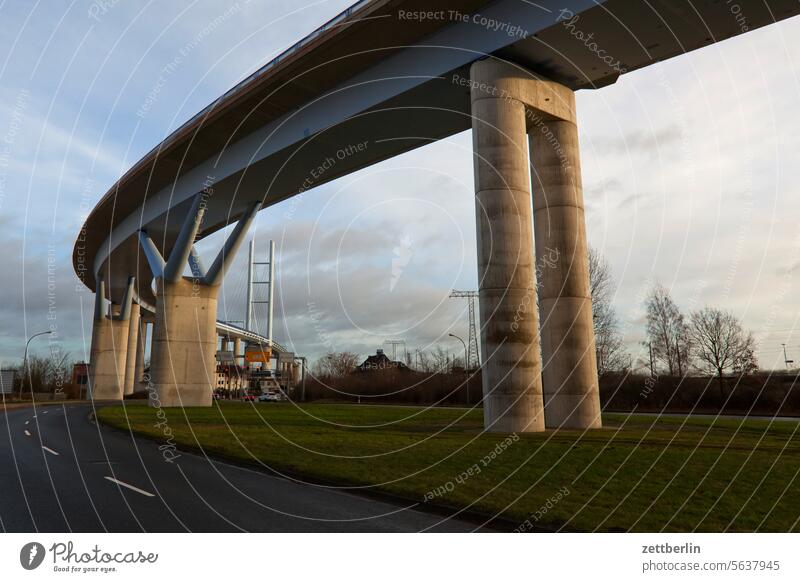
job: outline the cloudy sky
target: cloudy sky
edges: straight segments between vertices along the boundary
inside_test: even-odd
[[[638,358],[643,337],[642,297],[656,280],[669,287],[685,311],[708,303],[734,311],[759,337],[761,364],[768,368],[782,363],[781,343],[799,360],[798,299],[800,288],[800,115],[800,19],[795,18],[628,75],[605,89],[577,93],[589,241],[610,260],[618,287],[615,303],[631,353]],[[36,354],[58,344],[79,360],[88,356],[93,298],[72,273],[70,254],[83,216],[122,173],[163,138],[225,90],[348,5],[348,0],[235,2],[205,1],[44,3],[0,0],[0,295],[0,362],[18,362],[28,335],[52,327],[58,333],[31,345]],[[278,245],[275,338],[312,357],[332,348],[371,353],[388,338],[405,339],[410,350],[438,345],[457,354],[462,349],[447,333],[467,335],[466,302],[447,298],[451,288],[476,288],[475,235],[470,135],[466,132],[307,192],[288,225],[283,219],[287,203],[261,212],[254,233],[261,254],[272,237]],[[225,283],[219,319],[243,320],[244,257],[240,257]],[[200,245],[204,255],[211,257],[222,240],[214,235]],[[181,65],[166,77],[161,70],[181,54]]]

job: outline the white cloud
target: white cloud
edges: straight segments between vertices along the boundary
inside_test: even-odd
[[[590,243],[605,251],[619,284],[616,303],[632,349],[641,338],[641,285],[655,277],[672,288],[683,307],[708,302],[735,310],[753,330],[794,328],[799,257],[795,218],[800,212],[800,168],[795,160],[800,147],[798,66],[800,19],[795,18],[622,77],[612,87],[578,93],[583,173]],[[225,8],[216,2],[154,4],[145,9],[120,2],[96,24],[77,8],[66,15],[61,29],[53,28],[63,13],[39,10],[11,46],[26,10],[0,8],[0,44],[9,58],[0,83],[0,136],[14,96],[23,88],[31,92],[22,133],[11,156],[2,211],[4,243],[24,238],[33,241],[58,218],[59,228],[75,228],[82,194],[89,180],[96,199],[133,160],[238,79],[349,4],[346,0],[326,2],[298,12],[290,0],[265,3],[240,0],[241,8],[197,44],[166,83],[144,120],[135,116],[165,65]],[[404,334],[410,346],[445,340],[447,332],[466,332],[465,302],[445,298],[452,287],[474,288],[477,280],[471,142],[467,133],[414,151],[306,193],[291,222],[283,221],[284,207],[266,210],[259,216],[256,238],[279,240],[280,267],[278,336],[310,355],[326,350],[330,340],[337,348],[371,352],[387,335]],[[244,253],[240,254],[226,283],[220,318],[242,319]],[[17,358],[18,314],[11,305],[0,305],[0,356]],[[31,298],[41,297],[42,281],[34,266],[46,258],[46,249],[30,245],[24,285]],[[397,278],[396,249],[407,240],[410,257]],[[60,246],[62,273],[68,273],[71,230]],[[764,337],[763,358],[772,355],[784,335]],[[199,246],[210,257],[222,240],[217,235]],[[21,230],[29,181],[32,186],[27,231]],[[8,252],[2,267],[12,273],[20,264]],[[21,284],[5,281],[1,289],[19,296]],[[76,318],[71,340],[74,346],[83,344]],[[52,99],[58,105],[45,117]]]

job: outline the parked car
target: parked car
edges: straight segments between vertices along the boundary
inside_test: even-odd
[[[280,395],[276,393],[267,392],[267,393],[262,394],[258,397],[258,401],[263,402],[277,402],[281,400]]]
[[[256,398],[254,395],[250,394],[245,394],[242,398],[243,401],[249,402],[253,402],[257,399]]]

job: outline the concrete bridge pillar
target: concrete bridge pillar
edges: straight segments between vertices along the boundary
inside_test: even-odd
[[[599,391],[588,266],[588,256],[583,199],[577,126],[572,120],[545,120],[530,132],[530,145],[533,173],[532,181],[537,262],[541,274],[539,296],[542,343],[545,420],[547,428],[566,428],[585,429],[601,427]]]
[[[148,329],[151,324],[152,323],[142,317],[140,320],[139,334],[138,338],[136,356],[136,365],[134,379],[134,392],[138,389],[144,377],[145,365],[145,353]]]
[[[233,348],[234,355],[234,363],[238,366],[242,366],[244,361],[242,347],[242,342],[241,338],[234,338],[234,350]]]
[[[599,403],[590,298],[588,294],[588,268],[576,124],[574,93],[568,88],[519,67],[493,59],[484,59],[471,65],[471,85],[482,347],[487,359],[483,367],[484,419],[486,429],[505,432],[540,431],[547,427],[595,428],[600,426]],[[537,308],[537,277],[541,279],[542,287]],[[534,262],[533,221],[536,229],[536,258]],[[532,220],[531,184],[536,221]],[[528,167],[531,162],[534,168],[532,181]],[[540,316],[542,341],[540,352]]]
[[[216,328],[218,292],[226,269],[232,261],[250,225],[261,205],[256,203],[247,208],[211,266],[206,273],[192,245],[201,224],[205,208],[204,193],[199,193],[195,198],[167,261],[163,257],[153,241],[145,231],[140,231],[140,242],[156,281],[157,293],[156,313],[152,339],[151,364],[151,380],[158,399],[149,401],[164,407],[183,406],[210,406],[215,385],[217,337]],[[181,274],[188,261],[193,277],[185,277]]]
[[[472,64],[472,120],[476,201],[479,292],[482,349],[485,355],[482,369],[484,425],[487,430],[501,432],[531,432],[544,430],[544,421],[537,313],[535,307],[535,278],[530,187],[527,144],[525,104],[516,92],[501,88],[503,68],[491,59]]]
[[[128,328],[127,351],[125,369],[124,386],[123,395],[131,395],[134,391],[137,380],[135,375],[137,366],[137,356],[140,346],[139,338],[140,334],[140,305],[134,302],[131,306],[129,323]]]
[[[157,280],[157,307],[153,332],[150,374],[161,406],[211,406],[216,370],[215,356],[217,339],[216,332],[217,297],[219,286],[212,287],[198,284],[194,279],[183,277],[175,282],[166,282],[162,277]]]
[[[122,400],[125,377],[131,301],[133,282],[131,277],[126,295],[121,305],[109,305],[107,316],[105,312],[105,283],[100,279],[95,298],[95,306],[90,358],[90,366],[89,383],[91,398],[95,400]]]

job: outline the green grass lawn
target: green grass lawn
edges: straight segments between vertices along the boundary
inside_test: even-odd
[[[665,418],[611,414],[604,416],[605,429],[586,433],[562,431],[512,437],[481,433],[482,412],[456,409],[312,404],[299,407],[290,403],[227,403],[209,408],[163,410],[178,447],[202,448],[206,452],[321,482],[360,487],[427,503],[465,508],[478,513],[501,516],[513,524],[568,531],[800,531],[800,429],[795,422],[750,421]],[[107,424],[163,440],[162,428],[156,426],[156,410],[137,402],[100,409],[98,419]]]

